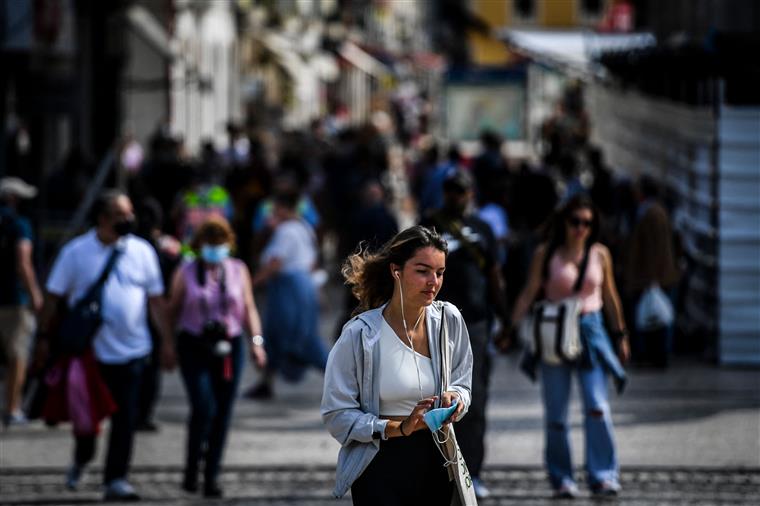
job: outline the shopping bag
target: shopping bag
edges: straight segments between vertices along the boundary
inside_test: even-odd
[[[655,283],[643,292],[637,304],[635,321],[637,330],[644,332],[660,329],[672,325],[674,318],[674,309],[669,299],[659,285]]]

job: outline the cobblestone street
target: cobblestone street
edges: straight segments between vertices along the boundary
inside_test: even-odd
[[[626,505],[691,504],[753,505],[760,501],[760,370],[718,368],[692,359],[679,359],[666,371],[631,368],[629,385],[624,395],[610,395],[622,472],[623,493],[613,503]],[[336,505],[352,503],[348,496],[338,501],[331,496],[338,445],[326,432],[319,415],[323,376],[312,370],[300,384],[276,383],[275,397],[269,401],[252,401],[242,398],[237,401],[226,453],[221,484],[226,498],[214,501],[187,494],[180,489],[187,409],[186,395],[176,372],[164,375],[161,399],[155,416],[161,431],[137,434],[130,478],[146,504],[177,505],[211,504],[242,505]],[[542,468],[543,426],[539,386],[531,383],[517,370],[517,355],[495,355],[490,385],[485,469],[482,478],[493,494],[480,505],[555,505]],[[69,492],[63,485],[63,476],[70,461],[72,440],[68,424],[53,429],[38,422],[0,432],[0,505],[58,505],[98,503],[103,496],[100,484],[105,438],[101,435],[94,466],[85,473],[79,492]],[[570,410],[572,450],[582,495],[571,504],[599,504],[584,490],[582,420],[576,388]],[[328,345],[337,314],[326,310],[320,325]],[[247,367],[241,390],[256,381],[255,369]]]
[[[653,504],[749,505],[758,503],[760,487],[760,470],[719,468],[709,469],[658,467],[623,468],[622,477],[624,493],[615,503],[628,505]],[[288,504],[317,505],[350,504],[350,499],[334,500],[331,496],[333,469],[325,466],[305,467],[282,466],[278,467],[236,467],[225,470],[223,481],[227,498],[212,503],[219,504],[283,505]],[[53,505],[90,503],[100,501],[100,490],[94,473],[84,484],[81,492],[61,492],[61,471],[56,469],[40,469],[35,471],[17,470],[0,474],[1,505],[17,504]],[[489,468],[483,477],[490,485],[492,496],[486,500],[481,501],[481,505],[527,505],[558,504],[550,498],[541,468],[499,466]],[[176,467],[145,467],[136,468],[131,475],[136,486],[143,492],[144,504],[170,504],[181,505],[204,504],[209,502],[180,491],[181,470]],[[584,496],[572,504],[599,503]]]
[[[666,372],[632,369],[630,387],[624,395],[611,397],[621,461],[623,493],[614,503],[629,505],[658,504],[760,504],[760,395],[757,390],[759,371],[721,369],[691,361],[677,363]],[[238,401],[222,482],[226,497],[214,504],[286,505],[325,505],[350,504],[350,499],[334,500],[331,495],[338,446],[323,429],[318,412],[322,376],[313,372],[303,383],[295,385],[280,384],[275,399],[269,402]],[[515,371],[514,357],[496,357],[489,402],[486,467],[483,478],[493,494],[482,505],[530,505],[553,504],[542,467],[542,423],[538,389]],[[49,429],[38,423],[0,433],[0,504],[91,504],[101,499],[102,438],[94,468],[86,473],[80,491],[70,492],[63,487],[63,476],[70,457],[71,439],[68,426]],[[177,375],[167,375],[157,419],[162,429],[157,433],[139,433],[130,477],[145,503],[185,505],[215,503],[180,491],[186,403]],[[583,495],[572,504],[594,504],[583,487],[581,420],[577,399],[571,411],[573,453]],[[245,385],[254,380],[250,370]]]

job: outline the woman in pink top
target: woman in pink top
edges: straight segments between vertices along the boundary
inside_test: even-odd
[[[244,362],[245,343],[242,338],[244,333],[253,336],[250,349],[253,361],[262,369],[266,362],[259,315],[254,301],[249,271],[243,262],[229,257],[235,238],[229,224],[223,218],[213,217],[202,223],[196,232],[191,245],[199,257],[175,270],[171,289],[170,310],[178,334],[177,349],[181,374],[191,405],[188,427],[186,458],[182,488],[190,492],[197,492],[199,464],[202,446],[206,446],[204,457],[204,496],[209,497],[220,497],[222,493],[217,480],[235,398]]]
[[[573,476],[567,419],[571,377],[577,375],[584,406],[584,424],[586,444],[586,469],[591,490],[595,495],[615,495],[620,491],[619,474],[607,389],[607,374],[611,375],[620,392],[624,388],[626,377],[622,365],[629,358],[629,344],[619,296],[615,285],[611,256],[607,248],[597,241],[599,229],[599,216],[590,199],[583,194],[573,198],[555,215],[548,241],[538,247],[534,255],[528,280],[513,309],[512,322],[519,322],[542,292],[545,299],[556,301],[572,296],[585,258],[586,268],[578,295],[582,302],[580,329],[584,352],[578,363],[554,365],[540,362],[540,358],[527,353],[520,367],[533,379],[537,366],[541,373],[542,394],[545,411],[545,460],[551,484],[557,497],[570,498],[577,496],[578,489]],[[617,339],[617,355],[605,327],[602,311],[615,330],[611,334]]]

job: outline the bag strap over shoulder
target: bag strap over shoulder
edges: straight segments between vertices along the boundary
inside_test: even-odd
[[[105,265],[98,278],[88,289],[85,293],[85,295],[82,300],[92,298],[93,295],[103,287],[114,267],[118,259],[123,252],[123,248],[116,246],[111,253]]]
[[[440,363],[441,377],[441,388],[440,397],[446,391],[449,385],[451,371],[450,362],[450,357],[448,335],[448,326],[446,321],[445,306],[441,305],[441,320],[439,332]]]
[[[573,287],[573,293],[579,293],[582,287],[582,284],[584,280],[588,265],[590,255],[590,251],[593,245],[588,245],[585,249],[583,258],[579,267],[579,272],[578,277]]]
[[[222,315],[227,315],[228,311],[227,297],[226,272],[227,267],[225,261],[220,266],[219,282],[220,304]],[[207,275],[206,269],[203,263],[199,259],[195,259],[195,270],[197,282],[201,288],[205,287]],[[210,312],[209,305],[205,295],[201,292],[200,301],[201,309],[205,320],[209,319]]]
[[[591,249],[594,245],[590,245],[584,248],[584,255],[578,267],[578,277],[573,287],[573,294],[576,294],[580,292],[585,276],[588,264]],[[552,248],[546,251],[546,256],[543,260],[543,265],[541,271],[541,286],[542,288],[536,298],[532,303],[534,303],[544,297],[540,294],[544,289],[543,287],[548,278],[548,267],[552,257],[556,252],[557,248]]]

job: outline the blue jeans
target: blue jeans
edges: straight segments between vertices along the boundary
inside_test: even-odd
[[[204,461],[204,482],[207,486],[216,483],[232,415],[233,407],[244,362],[244,345],[242,337],[237,337],[232,340],[231,360],[232,364],[232,376],[230,380],[225,380],[222,367],[222,359],[209,354],[209,349],[199,344],[199,338],[183,332],[179,337],[177,346],[179,362],[182,377],[190,402],[190,412],[186,452],[185,476],[196,476],[202,456]]]
[[[586,448],[585,455],[589,486],[592,487],[604,481],[618,482],[619,477],[612,423],[607,391],[607,379],[604,369],[600,366],[581,368],[565,365],[553,366],[541,363],[542,393],[545,412],[545,460],[552,486],[557,490],[564,483],[574,483],[567,418],[572,375],[577,374],[584,407],[584,427]]]

